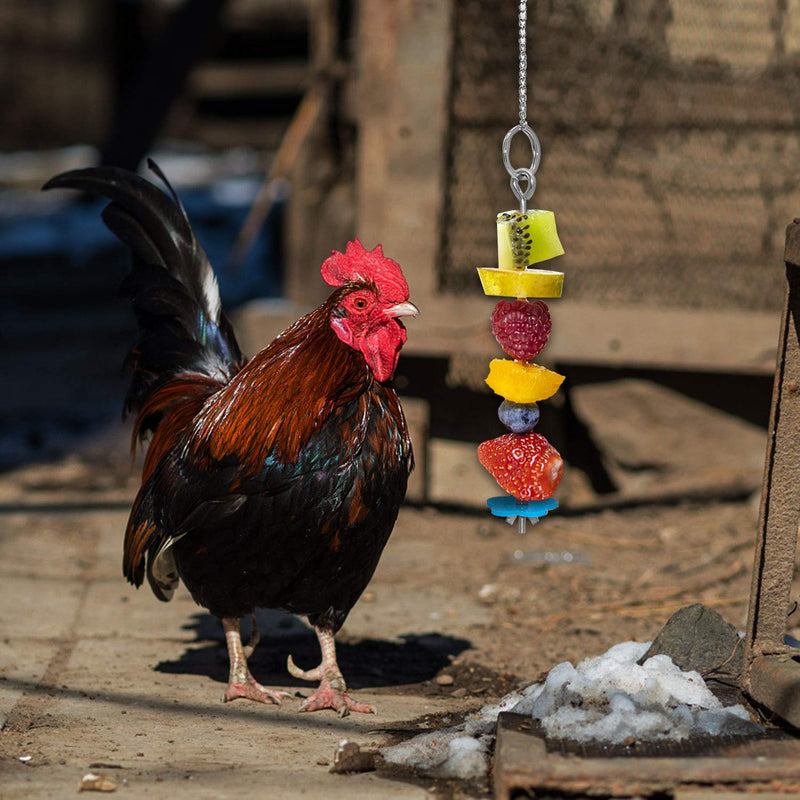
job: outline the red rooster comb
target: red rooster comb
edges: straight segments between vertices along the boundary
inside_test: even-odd
[[[371,252],[366,250],[357,238],[347,244],[345,252],[332,251],[332,255],[322,263],[321,272],[324,281],[331,286],[338,287],[353,281],[371,282],[375,284],[381,297],[392,303],[399,303],[408,300],[409,294],[408,286],[399,264],[391,259],[384,257],[382,247],[379,243]]]

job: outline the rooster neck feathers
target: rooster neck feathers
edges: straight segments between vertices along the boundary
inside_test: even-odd
[[[330,297],[326,303],[299,320],[246,364],[228,384],[207,400],[194,425],[192,440],[196,452],[205,451],[214,461],[223,462],[233,457],[244,464],[250,474],[260,472],[269,456],[288,463],[296,462],[302,449],[324,425],[335,411],[355,402],[358,407],[351,421],[353,437],[363,435],[359,419],[365,418],[372,400],[388,406],[399,427],[404,427],[397,403],[385,398],[395,392],[378,384],[362,356],[339,340],[330,325],[331,318],[343,295],[354,288],[348,284]]]

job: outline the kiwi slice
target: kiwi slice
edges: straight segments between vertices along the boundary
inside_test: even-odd
[[[500,269],[522,270],[528,266],[563,254],[564,250],[558,237],[553,212],[544,210],[530,210],[523,213],[517,210],[503,211],[497,215],[498,265]]]

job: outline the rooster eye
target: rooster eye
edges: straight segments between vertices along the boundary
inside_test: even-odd
[[[360,297],[353,300],[353,304],[356,309],[362,310],[366,308],[368,304],[367,300]]]

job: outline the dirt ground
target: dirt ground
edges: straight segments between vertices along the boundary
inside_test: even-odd
[[[4,798],[73,797],[84,773],[103,772],[131,797],[451,797],[488,795],[487,786],[430,781],[383,771],[343,776],[329,773],[337,743],[347,737],[370,749],[434,725],[452,724],[465,712],[531,683],[558,662],[599,654],[618,641],[651,639],[675,609],[696,601],[714,607],[739,628],[745,624],[758,499],[653,502],[593,510],[591,504],[554,514],[522,536],[504,522],[479,512],[447,513],[428,507],[404,507],[376,574],[339,635],[340,662],[353,694],[376,705],[378,716],[353,715],[340,721],[333,713],[296,714],[299,699],[289,698],[280,709],[244,703],[220,704],[227,669],[222,628],[181,590],[171,604],[161,604],[145,589],[136,591],[120,577],[121,536],[136,481],[124,459],[120,431],[85,455],[46,465],[33,465],[0,475],[0,793]],[[306,623],[276,612],[259,613],[264,636],[251,664],[260,681],[306,695],[310,687],[289,677],[284,666],[289,653],[304,668],[317,663],[316,641]]]

